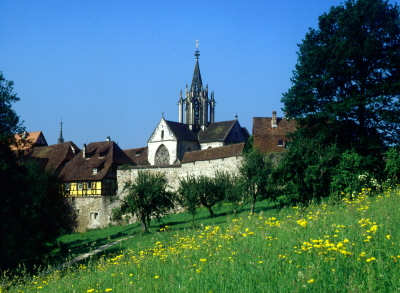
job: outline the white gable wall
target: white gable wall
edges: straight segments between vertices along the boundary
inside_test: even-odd
[[[148,141],[148,160],[150,165],[154,165],[155,159],[155,155],[158,149],[162,144],[168,149],[170,160],[171,165],[176,161],[177,157],[177,140],[172,132],[167,125],[164,119],[162,118],[151,136]],[[163,132],[163,137],[161,136]]]

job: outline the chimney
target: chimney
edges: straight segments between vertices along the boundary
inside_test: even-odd
[[[272,112],[271,127],[273,128],[277,128],[278,124],[277,126],[277,115],[276,111],[274,111]]]
[[[86,148],[86,144],[84,144],[83,147],[82,152],[83,158],[86,158],[86,150],[87,152]]]

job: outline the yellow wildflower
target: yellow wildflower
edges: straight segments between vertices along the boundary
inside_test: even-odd
[[[315,280],[314,279],[310,279],[306,282],[309,284],[311,284],[315,282]]]
[[[366,262],[368,262],[368,263],[377,259],[375,257],[371,257],[367,259],[366,258]]]
[[[106,287],[105,292],[111,292],[112,290],[112,288],[107,288]]]

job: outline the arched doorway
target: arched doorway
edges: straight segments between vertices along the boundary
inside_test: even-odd
[[[164,144],[160,145],[156,152],[155,157],[155,165],[162,166],[169,165],[170,159],[169,153],[167,148],[163,145]]]

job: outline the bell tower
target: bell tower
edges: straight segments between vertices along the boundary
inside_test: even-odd
[[[209,99],[208,92],[208,85],[204,88],[200,71],[199,60],[200,54],[198,41],[196,41],[196,49],[194,55],[196,60],[194,70],[192,81],[190,88],[186,85],[185,96],[183,99],[182,94],[182,90],[178,102],[178,121],[186,124],[190,126],[192,130],[197,130],[200,128],[205,129],[209,124],[214,122],[214,108],[215,102],[213,92],[211,100]]]

